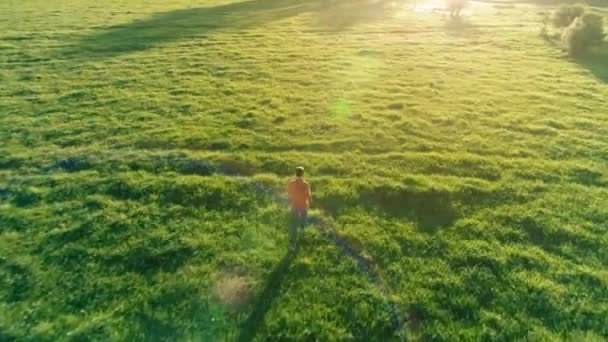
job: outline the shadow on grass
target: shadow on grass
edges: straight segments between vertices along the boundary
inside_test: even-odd
[[[277,296],[280,290],[283,281],[288,272],[290,266],[295,257],[295,253],[287,253],[282,259],[278,265],[272,271],[267,281],[264,289],[255,302],[254,309],[243,324],[240,331],[237,341],[252,341],[256,335],[259,329],[262,325],[265,317],[273,301]]]
[[[604,83],[608,83],[608,42],[606,42],[601,46],[591,50],[588,54],[575,58],[574,61],[588,70],[598,79]]]
[[[589,186],[596,186],[603,187],[608,186],[608,181],[603,180],[603,174],[595,171],[583,169],[578,169],[573,172],[571,176],[574,182],[584,185]]]
[[[4,293],[5,294],[4,299],[7,303],[15,303],[25,299],[30,291],[33,287],[32,278],[32,273],[28,268],[12,262],[6,262],[2,259],[0,259],[0,280],[2,281]]]
[[[62,56],[80,57],[110,57],[144,50],[167,43],[210,33],[219,30],[241,30],[296,16],[305,13],[315,13],[318,18],[317,24],[328,29],[341,30],[361,22],[381,19],[385,13],[385,9],[391,2],[386,0],[251,0],[210,7],[202,7],[176,10],[154,15],[149,18],[122,25],[117,25],[85,37],[74,46],[61,52]]]
[[[608,83],[608,42],[606,41],[599,46],[594,47],[582,55],[574,57],[570,57],[571,61],[581,66],[590,71],[592,75],[602,82]],[[564,53],[566,51],[558,36],[553,36],[551,37],[543,37],[546,43],[557,49],[561,49]]]
[[[453,200],[449,191],[434,189],[421,190],[405,187],[379,186],[360,190],[356,197],[346,197],[336,194],[318,198],[316,201],[325,211],[334,216],[344,209],[358,207],[384,215],[399,218],[404,218],[415,222],[420,232],[433,233],[444,227],[451,225],[459,215],[453,205]]]
[[[458,37],[464,37],[471,36],[478,33],[478,30],[464,18],[461,16],[450,16],[445,24],[445,28],[448,34]]]
[[[379,208],[389,215],[398,217],[402,216],[412,220],[416,221],[418,228],[422,231],[430,233],[435,232],[441,228],[451,225],[457,217],[456,211],[452,204],[449,191],[430,191],[420,192],[403,190],[401,191],[392,191],[390,188],[383,191],[371,191],[363,196],[368,199],[363,201],[364,205],[370,208]]]
[[[470,26],[465,20],[462,16],[450,16],[445,26],[448,30],[458,31],[466,29],[470,27]]]
[[[586,4],[593,7],[608,7],[608,0],[583,0],[585,1],[577,0],[472,0],[475,2],[494,4],[505,5],[529,4],[533,5],[550,6],[568,5],[579,4]]]
[[[601,249],[601,242],[596,236],[583,234],[584,233],[550,225],[542,221],[542,219],[533,217],[518,217],[511,220],[514,226],[520,227],[527,236],[527,241],[541,249],[556,256],[567,259],[575,263],[580,263],[584,262],[584,256],[589,254],[589,251],[596,251]]]
[[[138,246],[130,250],[125,254],[113,255],[102,258],[105,266],[109,267],[117,272],[131,272],[143,275],[153,275],[159,272],[166,272],[173,273],[189,261],[194,254],[194,250],[187,246],[168,246],[159,250],[153,249],[147,246]]]

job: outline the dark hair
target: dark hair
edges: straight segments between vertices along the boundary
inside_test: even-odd
[[[304,168],[302,166],[298,166],[297,168],[296,166],[296,170],[295,173],[297,177],[299,177],[303,176],[304,172]]]

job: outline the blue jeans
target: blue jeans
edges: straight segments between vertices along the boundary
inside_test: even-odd
[[[301,229],[303,232],[307,219],[307,209],[292,208],[291,210],[289,238],[291,246],[295,247],[297,236],[297,231],[298,225]]]

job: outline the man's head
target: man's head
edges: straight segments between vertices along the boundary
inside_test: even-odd
[[[295,173],[297,177],[302,177],[304,174],[304,168],[302,166],[298,166],[297,168],[296,166],[296,170]]]

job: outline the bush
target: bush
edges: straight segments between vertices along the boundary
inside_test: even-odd
[[[604,39],[603,20],[601,16],[594,14],[586,14],[581,17],[575,19],[563,32],[562,39],[570,55],[578,55],[586,51],[591,46],[599,44]]]
[[[553,15],[552,20],[554,26],[559,28],[563,27],[567,27],[571,25],[576,18],[580,17],[584,14],[585,10],[584,6],[578,5],[561,6]]]

